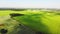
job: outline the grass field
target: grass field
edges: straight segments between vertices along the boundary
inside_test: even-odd
[[[0,26],[0,31],[3,27],[4,29],[8,29],[10,31],[8,33],[11,34],[12,31],[15,31],[15,29],[13,28],[20,26],[18,24],[20,24],[20,21],[19,22],[16,22],[14,20],[11,20],[10,15],[11,13],[19,13],[19,14],[24,14],[27,15],[27,16],[23,16],[24,19],[22,19],[22,17],[20,18],[21,22],[24,22],[22,24],[23,24],[30,27],[32,29],[37,31],[42,31],[43,30],[44,32],[46,31],[45,28],[43,27],[43,24],[46,25],[48,28],[47,29],[48,29],[50,34],[60,34],[60,13],[58,11],[52,11],[52,10],[48,11],[47,10],[25,10],[25,11],[0,10],[0,24],[5,24],[4,26]],[[32,15],[30,17],[28,17],[28,15]],[[28,21],[26,21],[26,19],[24,17],[26,17]],[[32,23],[34,20],[36,23]],[[33,21],[29,21],[30,19],[33,20]],[[20,30],[19,28],[18,29],[16,28],[17,31],[19,29]],[[35,14],[35,16],[33,16],[33,14]],[[10,19],[9,22],[8,19]],[[41,20],[41,23],[40,23],[40,20]],[[43,23],[41,26],[41,23]],[[40,18],[40,16],[42,17]],[[19,19],[19,18],[16,18]],[[36,15],[36,14],[38,14]],[[37,16],[37,15],[39,15]],[[29,18],[31,18],[29,19]],[[39,23],[37,24],[37,23]],[[18,32],[16,31],[16,32]],[[16,33],[16,34],[18,34]],[[42,16],[41,15],[42,15]],[[39,17],[39,18],[38,17]],[[25,19],[25,20],[24,19]],[[26,23],[26,24],[25,24]],[[43,27],[43,28],[42,28]],[[41,29],[40,29],[41,28]],[[45,30],[45,31],[44,31]],[[48,32],[48,31],[47,31]],[[28,33],[29,34],[29,33]],[[32,33],[31,34],[32,34]]]

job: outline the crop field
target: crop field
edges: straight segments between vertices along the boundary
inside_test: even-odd
[[[60,34],[60,12],[56,10],[0,10],[0,34]]]

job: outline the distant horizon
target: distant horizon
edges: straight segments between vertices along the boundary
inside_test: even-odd
[[[0,8],[0,9],[58,9],[58,8]],[[59,8],[60,9],[60,8]]]

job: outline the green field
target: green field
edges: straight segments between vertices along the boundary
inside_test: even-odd
[[[14,32],[16,30],[16,32],[19,30],[20,31],[21,29],[17,28],[17,27],[20,27],[18,24],[23,24],[24,26],[26,26],[36,32],[41,32],[45,34],[60,34],[60,12],[56,11],[49,10],[48,12],[47,10],[24,10],[24,11],[13,11],[13,10],[0,10],[0,24],[4,24],[4,26],[0,26],[0,31],[1,29],[8,29],[10,31],[7,34],[12,34],[12,32]],[[11,13],[19,13],[19,14],[24,14],[24,16],[16,16],[16,17],[10,18],[11,16],[10,15]],[[14,33],[15,34],[15,33]],[[17,33],[16,34],[17,34]]]

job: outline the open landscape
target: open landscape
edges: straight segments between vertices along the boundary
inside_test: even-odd
[[[5,34],[3,33],[8,34],[60,34],[60,9],[0,9],[0,34]],[[2,32],[2,30],[3,30],[3,31]]]

